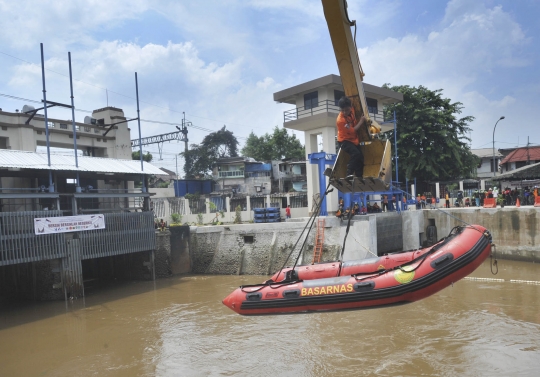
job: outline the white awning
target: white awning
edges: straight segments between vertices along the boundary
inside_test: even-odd
[[[164,175],[163,171],[147,162],[143,162],[144,171],[141,171],[141,165],[139,160],[123,160],[110,158],[106,158],[82,156],[78,156],[78,169],[75,165],[75,157],[64,155],[51,155],[51,167],[48,166],[47,154],[26,151],[10,150],[6,150],[0,149],[0,169],[37,169],[63,171],[73,171],[103,173],[136,174],[153,175]]]

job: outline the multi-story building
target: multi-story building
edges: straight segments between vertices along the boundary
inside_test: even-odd
[[[284,127],[290,129],[304,132],[305,139],[306,159],[309,154],[321,151],[331,154],[336,154],[336,119],[339,112],[338,101],[345,94],[340,77],[332,74],[285,89],[274,94],[274,100],[281,103],[288,103],[296,107],[284,112]],[[388,89],[364,83],[369,116],[382,125],[382,133],[393,129],[393,123],[386,123],[383,114],[383,106],[403,101],[403,95]],[[317,168],[314,164],[306,167],[309,208],[312,208],[313,195],[319,191]],[[328,206],[328,211],[336,211],[338,204],[338,196],[336,191],[329,195]],[[319,145],[318,137],[321,141],[323,145]]]
[[[501,149],[500,151],[504,157],[501,161],[499,165],[502,173],[508,172],[540,161],[540,146],[535,146],[533,147],[524,147],[509,149]]]
[[[272,165],[268,163],[258,162],[251,158],[243,157],[228,157],[219,159],[213,171],[213,178],[216,182],[215,191],[219,191],[225,194],[227,193],[249,195],[257,195],[270,194],[272,191]]]
[[[114,107],[107,107],[93,111],[92,117],[86,117],[84,124],[76,121],[77,143],[78,149],[88,156],[121,159],[131,159],[131,152],[130,131],[128,123],[120,123],[111,127],[106,126],[126,119],[122,110]],[[12,112],[0,111],[0,149],[5,149],[35,152],[38,146],[46,146],[46,134],[43,116],[37,114],[32,117],[28,114],[21,112]],[[55,147],[73,149],[73,133],[71,120],[67,120],[48,118],[49,141],[50,147]],[[25,106],[25,108],[32,111],[33,107]]]
[[[274,182],[278,192],[282,193],[291,192],[307,192],[306,167],[306,161],[302,160],[303,161],[292,160],[288,160],[272,161],[272,173]]]
[[[154,215],[149,206],[149,193],[135,186],[135,182],[147,182],[150,175],[162,175],[164,172],[148,163],[131,160],[130,131],[122,110],[110,107],[97,110],[83,122],[52,118],[47,121],[32,108],[25,106],[22,112],[0,112],[0,275],[14,282],[14,286],[0,284],[0,296],[14,294],[19,290],[12,288],[24,283],[26,276],[18,272],[40,269],[39,277],[34,276],[34,298],[39,298],[35,286],[40,286],[44,298],[80,297],[84,295],[84,282],[103,276],[113,277],[115,268],[110,268],[118,255],[140,253],[133,260],[153,266],[156,237],[154,227]],[[100,262],[105,267],[97,269]],[[53,148],[64,148],[60,152]],[[123,259],[118,265],[126,263]]]
[[[476,168],[476,177],[480,179],[487,179],[492,178],[500,173],[498,167],[502,157],[502,154],[497,150],[493,151],[493,148],[483,148],[479,149],[472,149],[471,152],[475,155],[480,158],[480,162]]]

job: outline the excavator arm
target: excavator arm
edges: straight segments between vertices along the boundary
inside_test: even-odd
[[[347,11],[347,5],[345,0],[322,0],[324,13],[326,18],[337,62],[345,93],[351,100],[356,114],[363,114],[366,120],[367,129],[359,130],[360,141],[367,141],[372,139],[371,134],[379,133],[381,128],[376,121],[370,119],[365,95],[362,83],[364,75],[360,62],[354,38],[351,31],[351,27],[355,25],[355,21],[350,21]]]
[[[351,183],[345,179],[349,157],[347,153],[340,150],[333,169],[327,174],[330,178],[330,183],[341,191],[347,192],[383,191],[388,189],[391,177],[391,147],[390,142],[374,138],[373,136],[380,133],[381,127],[375,120],[370,119],[363,84],[364,73],[361,66],[355,41],[350,26],[356,26],[354,21],[349,20],[346,0],[321,0],[343,86],[345,95],[350,98],[356,114],[362,114],[366,120],[366,126],[359,129],[358,134],[364,156],[364,175]]]

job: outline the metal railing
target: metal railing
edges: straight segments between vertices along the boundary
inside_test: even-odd
[[[308,207],[307,193],[302,195],[290,196],[290,207],[293,208],[299,208]]]
[[[250,205],[251,209],[258,208],[266,208],[265,197],[250,197]]]
[[[191,212],[191,214],[197,214],[201,213],[202,214],[206,213],[206,199],[189,199],[189,205]]]
[[[186,214],[185,206],[185,202],[184,198],[168,198],[170,213],[176,213],[182,216]]]
[[[236,210],[237,206],[240,206],[241,210],[247,210],[247,198],[245,197],[241,198],[231,198],[230,201],[230,206],[231,212],[234,212]]]
[[[34,218],[43,217],[56,217],[66,215],[61,211],[30,211],[26,212],[0,212],[0,266],[61,258],[67,257],[69,243],[64,234],[46,234],[36,235],[34,228]],[[104,213],[106,229],[102,229],[76,232],[80,243],[82,259],[87,259],[152,250],[156,247],[153,212],[124,213]]]
[[[64,215],[62,211],[27,211],[25,212],[0,212],[0,266],[44,260],[61,258],[66,255],[67,249],[65,239],[63,234],[54,234],[36,235],[34,228],[34,218],[45,217],[56,217]]]
[[[340,108],[335,103],[335,101],[329,100],[322,101],[318,101],[317,106],[307,107],[299,107],[290,110],[284,111],[284,123],[295,120],[312,116],[319,114],[331,112],[336,114],[340,112]],[[371,118],[379,123],[385,122],[384,115],[378,112],[376,114],[371,107],[368,110]]]
[[[87,259],[131,253],[150,250],[154,250],[156,246],[156,240],[154,226],[154,217],[153,212],[144,212],[140,213],[112,213],[104,214],[106,228],[95,230],[79,232],[79,237],[81,248],[81,259]]]

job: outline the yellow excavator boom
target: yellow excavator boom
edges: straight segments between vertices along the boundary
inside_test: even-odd
[[[383,191],[388,189],[391,178],[391,146],[389,140],[385,141],[372,137],[380,132],[380,126],[375,120],[370,119],[363,84],[364,73],[361,66],[355,41],[350,26],[356,26],[354,21],[349,20],[346,0],[322,0],[322,4],[345,93],[351,100],[356,114],[362,114],[366,120],[366,127],[358,129],[358,134],[364,158],[364,172],[363,177],[359,177],[352,182],[345,179],[349,157],[347,153],[340,149],[333,170],[325,172],[330,178],[331,184],[343,192]]]
[[[355,26],[355,21],[350,21],[347,10],[347,4],[345,0],[322,0],[323,8],[327,22],[336,58],[345,93],[351,100],[356,114],[360,114],[364,115],[368,125],[372,127],[362,131],[359,135],[361,141],[367,141],[372,139],[370,134],[379,133],[381,128],[375,120],[370,119],[365,95],[362,83],[364,75],[358,55],[358,51],[351,30],[351,26]]]

